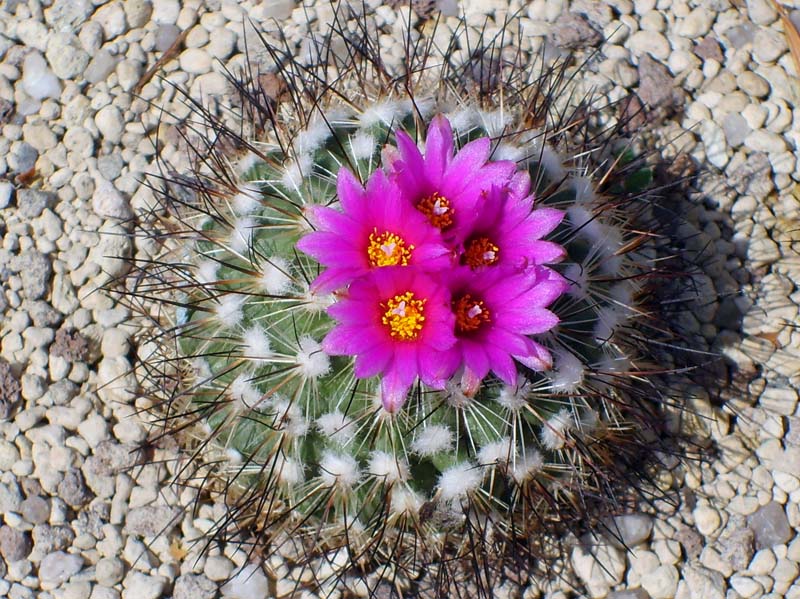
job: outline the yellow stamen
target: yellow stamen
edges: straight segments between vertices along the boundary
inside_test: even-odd
[[[391,337],[404,341],[412,341],[418,337],[425,321],[424,310],[426,299],[418,300],[414,298],[414,292],[409,291],[396,295],[379,305],[385,310],[381,322],[389,329]]]
[[[464,262],[473,269],[483,266],[487,266],[495,264],[499,259],[499,247],[493,243],[486,237],[480,237],[470,240],[466,245],[464,255]]]
[[[475,331],[485,324],[490,322],[491,318],[490,312],[482,300],[474,300],[470,294],[466,294],[452,303],[452,307],[456,318],[456,331],[460,333],[466,333]]]
[[[443,230],[453,225],[453,211],[448,200],[437,192],[421,200],[415,207],[427,217],[433,226]]]
[[[407,246],[405,241],[399,236],[388,231],[379,234],[375,227],[369,237],[369,244],[367,248],[367,252],[370,265],[374,267],[393,266],[397,265],[404,266],[408,265],[414,246],[410,244]]]

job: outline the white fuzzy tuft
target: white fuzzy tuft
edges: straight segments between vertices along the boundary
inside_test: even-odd
[[[310,379],[316,379],[324,376],[330,371],[330,358],[322,349],[321,344],[309,336],[304,336],[299,341],[299,350],[295,358],[298,367],[303,376]]]
[[[192,359],[190,364],[195,378],[197,381],[204,382],[211,380],[213,376],[209,363],[203,358],[197,357]]]
[[[581,234],[585,234],[585,229],[590,226],[591,223],[596,221],[591,211],[583,206],[573,205],[567,209],[567,217],[572,227],[577,230],[580,229]]]
[[[448,405],[455,409],[464,409],[474,402],[474,398],[465,394],[460,384],[451,380],[446,383],[445,394],[445,398]]]
[[[593,331],[594,340],[602,345],[610,341],[618,327],[625,322],[625,317],[616,309],[608,307],[600,307],[597,311],[597,319]]]
[[[276,399],[273,404],[276,415],[276,429],[284,431],[290,438],[298,438],[304,436],[308,431],[309,425],[299,407],[294,403],[284,399]]]
[[[242,373],[233,380],[229,388],[230,395],[235,400],[234,407],[237,411],[246,411],[254,408],[262,401],[262,394],[251,382],[251,378],[248,374]]]
[[[479,111],[478,116],[481,124],[487,133],[489,137],[496,138],[502,136],[509,124],[513,123],[513,117],[509,112],[502,109],[498,109],[490,112]]]
[[[513,386],[509,385],[504,385],[501,389],[499,394],[494,400],[509,411],[514,413],[518,412],[528,405],[527,394],[527,385],[524,377],[519,377],[517,384]]]
[[[240,186],[237,194],[232,198],[231,202],[233,209],[236,214],[241,216],[251,214],[261,207],[261,191],[258,186],[249,183]]]
[[[281,453],[276,457],[274,469],[277,475],[279,482],[288,486],[292,486],[301,483],[304,479],[304,474],[302,464],[295,459],[284,457]]]
[[[431,425],[421,429],[413,440],[411,446],[414,452],[423,457],[427,457],[448,450],[452,447],[453,439],[453,432],[447,426],[441,425]]]
[[[225,455],[230,464],[234,465],[238,465],[242,463],[243,457],[241,453],[237,450],[231,447],[225,449]]]
[[[302,307],[309,312],[314,313],[324,312],[329,307],[335,303],[336,299],[333,294],[319,294],[307,288],[303,291],[302,302]]]
[[[301,185],[304,177],[309,175],[312,171],[313,165],[313,156],[306,154],[301,154],[295,159],[290,161],[285,165],[283,173],[281,177],[281,183],[286,187],[292,189],[298,189]]]
[[[323,145],[332,134],[329,125],[322,119],[317,119],[309,125],[307,129],[300,132],[294,139],[294,149],[298,155],[312,154]]]
[[[636,292],[636,288],[634,284],[629,281],[622,281],[611,286],[608,292],[610,300],[614,303],[617,308],[627,311],[633,306],[633,299]]]
[[[588,285],[588,269],[577,263],[572,263],[567,266],[564,272],[564,277],[571,284],[567,292],[568,294],[581,300],[585,300],[589,298]]]
[[[397,101],[389,100],[384,100],[370,105],[358,118],[360,127],[366,128],[381,124],[389,125],[396,124],[395,121],[401,116],[401,107]]]
[[[592,182],[588,177],[582,176],[576,176],[571,179],[570,185],[576,195],[576,203],[589,204],[595,200],[595,194]]]
[[[592,409],[586,409],[582,415],[579,424],[580,431],[584,434],[590,434],[597,430],[599,423],[599,416],[598,412]]]
[[[376,477],[384,479],[387,484],[390,484],[407,481],[409,477],[409,471],[408,464],[403,460],[397,457],[381,451],[374,451],[370,456],[368,468],[370,474]]]
[[[482,469],[475,466],[468,462],[462,462],[443,471],[440,476],[438,484],[440,491],[440,496],[443,501],[452,501],[464,497],[479,487],[483,477]]]
[[[262,160],[260,156],[255,153],[251,151],[247,151],[247,153],[236,162],[236,169],[240,175],[244,175],[254,166]]]
[[[374,137],[365,131],[359,130],[355,135],[351,136],[349,141],[353,157],[357,160],[366,160],[372,157],[375,151],[376,143],[377,143]]]
[[[315,422],[316,426],[325,438],[331,440],[341,446],[347,445],[353,438],[355,431],[353,427],[354,421],[350,418],[337,410],[333,412],[321,415]]]
[[[229,241],[231,249],[234,253],[242,254],[246,253],[252,241],[256,224],[252,218],[248,217],[243,217],[235,220],[230,235]]]
[[[523,162],[527,157],[527,153],[523,148],[506,143],[500,143],[495,149],[492,154],[492,160],[507,160],[519,163]]]
[[[274,355],[271,348],[270,340],[264,329],[258,326],[253,326],[246,330],[242,338],[243,346],[243,356],[249,360],[259,362],[269,361]]]
[[[515,454],[515,450],[511,444],[511,440],[508,436],[496,441],[485,445],[480,449],[477,456],[479,464],[483,466],[488,466],[507,463],[514,460]]]
[[[559,412],[552,416],[542,425],[542,429],[540,433],[540,440],[545,447],[550,450],[558,450],[564,447],[566,439],[566,434],[575,422],[570,411],[566,408],[562,408]]]
[[[392,489],[391,502],[391,512],[398,514],[408,514],[410,515],[417,514],[423,505],[423,500],[421,496],[413,490],[404,487],[396,486]]]
[[[241,321],[243,317],[242,309],[246,301],[246,296],[232,294],[228,294],[219,298],[219,302],[215,307],[215,314],[220,323],[229,328],[236,327]]]
[[[330,487],[336,485],[342,488],[349,489],[359,482],[360,474],[358,465],[355,459],[351,455],[338,454],[330,452],[325,452],[320,462],[320,477],[324,485]]]
[[[219,265],[217,262],[210,260],[204,260],[199,262],[196,268],[195,275],[196,280],[203,285],[207,285],[216,282],[218,279],[218,274]]]
[[[275,256],[271,256],[262,265],[262,272],[259,281],[260,285],[267,294],[274,295],[280,295],[286,292],[291,286],[292,281],[289,263],[283,258]]]
[[[452,128],[456,131],[462,134],[468,132],[474,128],[479,118],[478,113],[472,106],[465,106],[448,117]]]
[[[573,354],[564,350],[554,350],[555,364],[555,369],[548,374],[552,384],[552,390],[558,392],[571,393],[575,393],[583,381],[584,375],[584,367],[581,361]]]
[[[553,149],[549,145],[545,145],[541,154],[541,163],[548,177],[553,181],[562,181],[566,176],[566,170],[563,165],[563,158]]]
[[[511,477],[519,484],[531,479],[542,470],[544,463],[542,455],[537,451],[529,447],[526,454],[517,458],[511,469]]]

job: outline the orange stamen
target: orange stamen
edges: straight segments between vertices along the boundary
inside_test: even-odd
[[[452,307],[456,318],[456,331],[459,333],[466,333],[475,331],[485,324],[491,322],[491,316],[490,312],[482,300],[475,300],[470,294],[466,294],[452,303]]]

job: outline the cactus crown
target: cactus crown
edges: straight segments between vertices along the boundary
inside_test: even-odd
[[[245,73],[232,79],[242,104],[233,124],[195,105],[205,118],[202,147],[196,139],[192,178],[163,177],[160,213],[145,228],[162,244],[162,257],[139,265],[132,294],[151,306],[167,300],[174,310],[159,315],[159,353],[145,364],[161,391],[168,431],[191,431],[192,467],[183,472],[226,498],[228,513],[218,524],[218,535],[260,544],[293,544],[299,556],[346,550],[347,558],[329,577],[336,582],[353,571],[372,572],[388,566],[406,576],[446,556],[497,555],[551,523],[581,516],[600,496],[615,501],[614,480],[638,462],[642,445],[654,439],[649,425],[656,393],[645,381],[648,357],[643,339],[662,334],[647,301],[660,274],[650,223],[649,171],[616,136],[621,124],[599,127],[600,114],[589,96],[576,101],[566,62],[530,75],[526,54],[483,65],[488,73],[476,73],[470,49],[450,44],[433,66],[435,32],[408,30],[407,56],[400,67],[386,66],[371,41],[367,16],[348,20],[336,12],[335,28],[311,44],[311,57],[296,58],[264,39],[278,76]],[[491,218],[470,204],[479,221],[447,236],[449,211],[459,199],[441,187],[413,195],[414,155],[430,157],[444,145],[454,146],[444,165],[481,150],[471,201],[498,205],[497,218],[515,215],[514,226],[492,228]],[[436,351],[416,353],[410,379],[387,391],[392,361],[438,326],[447,338]],[[504,330],[503,343],[480,338],[477,358],[463,347],[496,316],[513,313],[519,330]],[[496,56],[502,39],[482,39],[484,57]],[[351,205],[358,200],[368,215],[359,223]],[[505,346],[494,361],[479,352]],[[515,257],[501,270],[491,270],[508,255]],[[363,341],[368,328],[383,341]]]

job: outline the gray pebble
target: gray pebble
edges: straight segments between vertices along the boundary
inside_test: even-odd
[[[768,548],[788,542],[793,537],[793,532],[790,526],[783,506],[778,503],[773,501],[763,506],[748,518],[748,524],[755,536],[755,541],[756,549]]]
[[[216,597],[217,585],[202,574],[197,575],[193,574],[185,574],[178,577],[175,583],[173,593],[173,599],[213,599]]]
[[[18,485],[12,478],[12,481],[8,483],[4,483],[0,482],[0,513],[6,514],[12,512],[19,512],[23,498]]]
[[[96,578],[98,583],[104,586],[110,587],[121,581],[124,575],[125,568],[123,563],[117,556],[100,559],[96,565]]]
[[[19,273],[22,280],[23,288],[28,299],[33,300],[43,297],[47,292],[52,271],[52,267],[50,262],[44,254],[34,249],[29,249],[24,251],[12,260],[12,269]]]
[[[77,508],[85,504],[91,500],[91,494],[86,487],[85,481],[82,473],[79,469],[72,468],[66,472],[63,479],[58,486],[58,494],[71,508]]]
[[[0,528],[0,553],[5,559],[9,563],[27,558],[32,549],[32,545],[30,537],[27,533],[5,525]]]
[[[572,13],[563,13],[554,24],[549,37],[552,43],[560,48],[574,49],[598,45],[602,40],[602,35],[590,25],[586,18],[578,14]]]
[[[22,515],[26,522],[33,524],[41,524],[47,522],[50,516],[50,505],[43,497],[37,496],[31,496],[22,501],[20,509]]]
[[[607,524],[608,528],[607,536],[612,543],[620,548],[632,548],[648,539],[652,531],[653,526],[653,522],[650,516],[643,514],[629,514],[617,517]]]
[[[745,527],[737,529],[731,534],[719,539],[720,553],[721,557],[730,564],[734,571],[741,571],[747,568],[754,554],[754,543],[755,537],[754,532],[750,529]]]
[[[22,173],[26,172],[34,168],[37,158],[38,160],[39,153],[33,146],[26,142],[22,141],[14,144],[12,153],[9,157],[9,165],[14,171]]]
[[[171,508],[164,506],[151,506],[153,505],[132,509],[128,512],[126,517],[125,530],[128,534],[146,537],[153,537],[157,535],[167,534],[180,522],[176,519],[176,515]]]
[[[648,55],[643,55],[638,64],[639,80],[639,88],[638,95],[643,102],[653,108],[672,104],[676,99],[676,92],[673,78],[665,66]]]
[[[67,549],[72,545],[75,535],[70,526],[60,525],[38,524],[32,529],[32,534],[35,550],[40,556],[57,551]]]
[[[83,565],[83,557],[73,554],[68,554],[62,551],[58,551],[49,554],[43,558],[39,566],[39,579],[44,582],[56,585],[61,584],[69,579],[80,571]]]
[[[617,591],[613,591],[607,595],[607,599],[651,599],[651,597],[642,587],[637,589]]]
[[[160,597],[165,586],[165,582],[163,578],[159,576],[150,576],[132,569],[126,576],[123,582],[124,589],[122,595],[122,599],[156,599]]]
[[[155,50],[158,52],[163,52],[169,49],[178,37],[180,34],[180,30],[177,26],[170,24],[164,24],[166,25],[161,25],[156,29],[155,38]]]
[[[41,300],[36,300],[28,303],[26,309],[35,327],[54,327],[60,324],[63,318],[61,314],[52,307],[48,302]]]
[[[97,167],[99,172],[106,180],[111,181],[115,180],[121,173],[124,163],[122,157],[117,153],[113,153],[98,157],[97,162]]]
[[[6,208],[12,203],[14,189],[13,184],[4,180],[3,182],[0,182],[0,209]]]
[[[6,419],[10,416],[13,409],[19,402],[21,398],[21,384],[8,363],[0,357],[0,420]],[[2,489],[0,489],[0,497],[2,497]],[[2,503],[0,500],[0,508],[2,508]],[[5,510],[0,509],[0,514]]]
[[[152,3],[148,0],[125,0],[123,6],[129,26],[133,29],[143,27],[148,21],[152,12]]]
[[[751,130],[745,119],[737,112],[731,112],[724,117],[722,121],[722,127],[728,144],[732,147],[737,147],[741,145]]]
[[[77,37],[73,34],[60,33],[51,36],[48,42],[46,57],[54,73],[59,79],[66,80],[74,79],[84,72],[89,62],[89,54],[84,51]]]
[[[84,74],[86,81],[93,84],[103,81],[114,71],[119,60],[117,57],[113,56],[105,49],[100,49],[93,57],[89,63]]]
[[[52,26],[54,30],[62,32],[75,30],[91,16],[94,10],[92,3],[88,0],[56,0],[51,7],[44,12],[46,22]]]
[[[45,209],[54,206],[56,201],[56,197],[54,193],[24,188],[17,191],[17,206],[21,215],[26,218],[31,219],[39,217]]]

